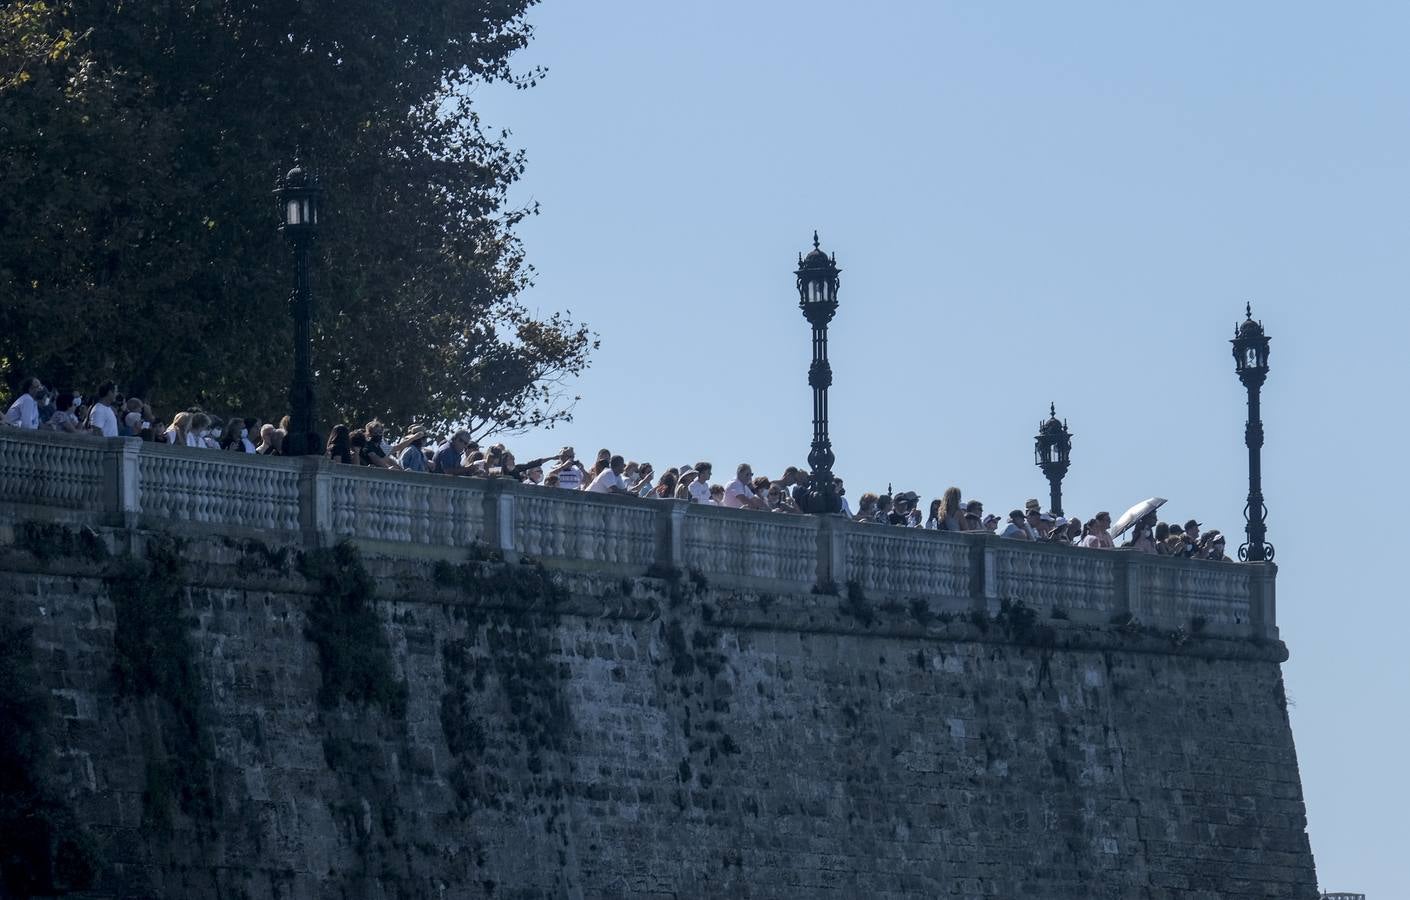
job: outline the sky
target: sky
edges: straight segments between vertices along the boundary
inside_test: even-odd
[[[952,484],[1001,514],[1047,492],[1033,459],[1033,436],[1051,401],[1075,435],[1063,505],[1083,517],[1161,495],[1170,520],[1195,518],[1241,542],[1247,479],[1245,400],[1227,343],[1247,301],[1272,337],[1271,372],[1263,394],[1265,495],[1278,568],[1278,624],[1292,654],[1284,669],[1319,881],[1324,890],[1363,891],[1371,900],[1410,897],[1410,768],[1403,764],[1410,731],[1410,612],[1401,561],[1410,435],[1406,398],[1410,263],[1410,5],[1389,3],[1015,4],[786,2],[547,2],[529,14],[537,34],[515,62],[549,69],[535,89],[476,88],[480,116],[528,152],[528,169],[512,199],[541,207],[519,230],[536,277],[523,302],[544,314],[567,309],[601,335],[592,366],[571,388],[580,395],[573,424],[512,439],[522,458],[572,443],[586,456],[602,446],[662,468],[707,459],[723,474],[743,460],[765,475],[805,462],[811,431],[808,328],[798,309],[793,271],[815,228],[842,268],[839,310],[830,330],[832,440],[850,498],[891,485],[932,499]]]

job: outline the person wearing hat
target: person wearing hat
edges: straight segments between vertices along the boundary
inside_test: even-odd
[[[1009,515],[1008,522],[999,537],[1018,540],[1033,540],[1025,521],[1025,512],[1018,510],[1012,510]]]
[[[550,469],[549,474],[557,476],[557,486],[571,490],[581,489],[586,471],[582,463],[575,458],[575,449],[571,446],[564,446],[557,456],[558,463]]]
[[[680,469],[678,476],[675,498],[679,500],[693,501],[691,488],[698,480],[698,472],[694,467],[687,465]]]
[[[1230,561],[1225,552],[1226,539],[1219,530],[1215,529],[1207,532],[1202,536],[1201,543],[1203,558],[1218,561]]]
[[[425,443],[429,435],[424,425],[418,424],[413,424],[398,442],[391,447],[391,454],[396,457],[402,468],[408,471],[425,472],[429,469],[424,450]]]
[[[888,517],[888,524],[904,527],[920,527],[922,523],[918,507],[918,494],[913,491],[905,491],[895,495],[892,510]]]

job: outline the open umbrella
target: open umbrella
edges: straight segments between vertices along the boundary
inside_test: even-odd
[[[1167,501],[1163,498],[1152,497],[1133,506],[1120,516],[1114,524],[1110,533],[1113,539],[1120,536],[1136,522],[1151,512],[1157,509]]]

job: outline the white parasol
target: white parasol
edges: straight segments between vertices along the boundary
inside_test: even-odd
[[[1136,522],[1161,506],[1167,501],[1163,498],[1152,497],[1133,506],[1120,516],[1114,524],[1110,533],[1113,539],[1120,536]]]

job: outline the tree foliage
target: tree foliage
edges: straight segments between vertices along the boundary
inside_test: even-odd
[[[274,180],[302,142],[328,191],[314,272],[318,321],[315,356],[324,422],[382,416],[398,421],[470,422],[480,433],[554,423],[572,412],[562,383],[586,367],[594,335],[564,314],[536,317],[516,299],[531,275],[513,228],[535,209],[509,205],[506,194],[526,165],[504,132],[488,133],[470,104],[470,87],[489,80],[531,87],[542,72],[511,72],[508,58],[531,38],[524,12],[535,0],[263,0],[29,0],[0,5],[0,358],[10,376],[33,372],[55,384],[82,387],[109,377],[171,409],[198,402],[212,408],[272,416],[286,410],[292,355],[288,302],[293,262],[275,227]]]

